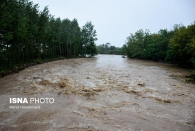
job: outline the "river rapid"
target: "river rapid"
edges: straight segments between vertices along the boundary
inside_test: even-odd
[[[4,77],[0,79],[0,130],[9,131],[25,131],[29,130],[34,131],[40,130],[57,131],[134,131],[138,130],[147,131],[190,131],[195,130],[195,85],[187,82],[185,76],[191,73],[187,70],[175,67],[172,65],[163,63],[123,58],[119,55],[99,55],[93,58],[66,59],[42,64],[27,68],[18,73]],[[55,100],[53,103],[28,103],[18,103],[10,102],[10,98],[27,98],[28,101],[31,98],[51,98]],[[21,106],[29,106],[40,107],[39,109],[27,109],[21,108]],[[11,107],[19,105],[20,109]]]

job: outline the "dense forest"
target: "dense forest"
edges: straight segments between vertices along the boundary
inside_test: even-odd
[[[110,44],[111,43],[105,43],[107,44],[98,45],[97,48],[99,54],[112,54],[121,55],[122,53],[122,49],[118,47],[116,47]]]
[[[97,54],[97,49],[95,43],[96,39],[96,31],[93,26],[91,22],[87,22],[83,27],[79,27],[77,19],[72,19],[74,20],[55,18],[49,13],[49,9],[46,7],[40,12],[38,4],[33,4],[33,2],[26,0],[1,0],[0,3],[0,73],[6,72],[12,70],[16,70],[19,68],[24,67],[30,64],[34,63],[38,63],[43,61],[57,59],[67,57],[84,57],[88,54],[92,56]]]
[[[157,33],[150,33],[149,30],[143,31],[144,30],[139,30],[133,34],[130,34],[122,48],[124,54],[128,56],[130,58],[136,58],[141,59],[158,61],[176,64],[178,66],[193,69],[195,70],[195,21],[194,23],[188,26],[187,27],[181,24],[179,25],[174,25],[173,30],[169,31],[166,29],[162,29]],[[195,74],[195,71],[193,71],[193,74]]]

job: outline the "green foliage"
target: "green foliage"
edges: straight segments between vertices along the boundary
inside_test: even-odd
[[[26,65],[33,62],[40,63],[45,60],[59,58],[59,56],[63,57],[77,57],[81,55],[89,54],[93,55],[97,54],[95,42],[96,38],[96,32],[91,22],[87,22],[83,27],[83,29],[80,28],[77,19],[70,20],[66,19],[54,18],[49,12],[48,6],[41,11],[40,12],[38,8],[38,4],[33,5],[33,2],[26,0],[4,0],[0,2],[1,7],[0,8],[0,71],[13,69],[11,67]]]
[[[34,60],[34,63],[41,64],[42,62],[43,61],[39,58],[38,58]]]
[[[169,32],[166,30],[161,30],[157,33],[159,34],[150,34],[148,30],[145,31],[145,32],[142,30],[140,30],[135,33],[136,34],[131,34],[127,39],[127,41],[125,45],[123,45],[123,48],[126,55],[131,58],[136,58],[152,60],[157,61],[165,61],[169,40],[170,35],[171,37],[171,32]]]
[[[126,43],[128,48],[128,52],[127,53],[128,57],[133,58],[142,58],[142,54],[145,46],[144,45],[144,37],[145,35],[143,30],[140,30],[138,31],[134,34],[130,34],[130,35],[127,39],[127,43]]]
[[[92,56],[96,55],[97,53],[95,42],[97,40],[96,35],[96,30],[94,30],[94,27],[91,22],[87,22],[83,27],[82,29],[81,38],[82,46],[84,50],[85,51],[81,53],[84,54],[90,54]]]
[[[97,46],[98,53],[101,54],[114,54],[121,55],[122,53],[122,48],[116,47],[110,44],[111,43],[108,43],[104,44]]]
[[[148,60],[161,61],[166,62],[173,63],[179,66],[189,68],[195,69],[195,21],[194,23],[186,27],[182,25],[175,25],[173,31],[168,31],[165,29],[161,29],[157,34],[155,33],[151,34],[147,29],[145,32],[142,30],[137,31],[135,34],[130,34],[130,35],[127,39],[126,44],[124,44],[122,48],[123,54],[124,54],[131,58],[147,59]],[[194,80],[195,79],[194,77],[194,72],[192,75]]]
[[[195,23],[191,25],[187,27],[186,27],[182,25],[175,25],[174,30],[174,35],[170,40],[168,53],[167,57],[167,60],[179,65],[179,66],[186,67],[195,67],[195,41],[194,43],[195,37]]]

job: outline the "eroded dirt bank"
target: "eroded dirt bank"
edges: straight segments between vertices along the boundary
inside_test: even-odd
[[[1,96],[0,105],[0,130],[20,130],[24,131],[29,130],[37,130],[78,131],[86,130],[91,131],[111,131],[120,130],[125,131],[144,130],[148,131],[187,130],[195,130],[195,85],[185,82],[184,76],[190,72],[185,70],[173,67],[167,64],[137,60],[124,59],[120,56],[104,55],[100,55],[95,58],[76,59],[62,60],[34,66],[26,69],[17,74],[11,75],[0,79],[0,92]],[[41,109],[27,110],[29,109],[10,109],[9,97],[15,97],[16,94],[19,97],[51,97],[55,99],[55,103],[49,104],[41,105]]]

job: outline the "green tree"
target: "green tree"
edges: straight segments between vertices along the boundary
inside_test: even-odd
[[[95,56],[93,55],[97,54],[97,52],[95,42],[97,40],[96,35],[96,30],[94,30],[94,27],[91,22],[87,22],[83,27],[81,33],[82,31],[81,36],[82,45],[84,50],[84,55],[89,54],[91,54],[91,56]],[[91,50],[92,48],[92,52]]]
[[[33,2],[28,0],[1,0],[0,3],[0,58],[0,72],[5,72],[14,69],[22,68],[27,65],[36,62],[40,63],[42,61],[49,59],[55,59],[61,57],[69,57],[73,56],[76,57],[83,54],[89,54],[93,55],[97,54],[95,42],[97,40],[96,36],[96,32],[91,22],[87,22],[83,27],[83,29],[80,29],[77,19],[74,19],[71,21],[67,19],[54,18],[53,16],[49,14],[49,10],[47,6],[40,12],[38,4],[33,4]]]
[[[195,32],[194,31],[190,31],[190,27],[191,27],[191,29],[194,25],[189,26],[189,27],[186,27],[182,25],[175,25],[174,30],[174,35],[170,40],[169,48],[168,53],[167,60],[168,60],[183,67],[192,67],[193,65],[192,58],[193,60],[193,53],[190,51],[193,50],[193,44],[189,44],[192,43],[193,43],[193,38],[195,34]],[[191,45],[191,49],[190,47]]]
[[[74,56],[77,56],[81,53],[80,50],[82,48],[81,37],[81,30],[78,23],[77,19],[73,19],[73,21],[71,23],[71,46],[72,44],[73,48],[71,48]]]

